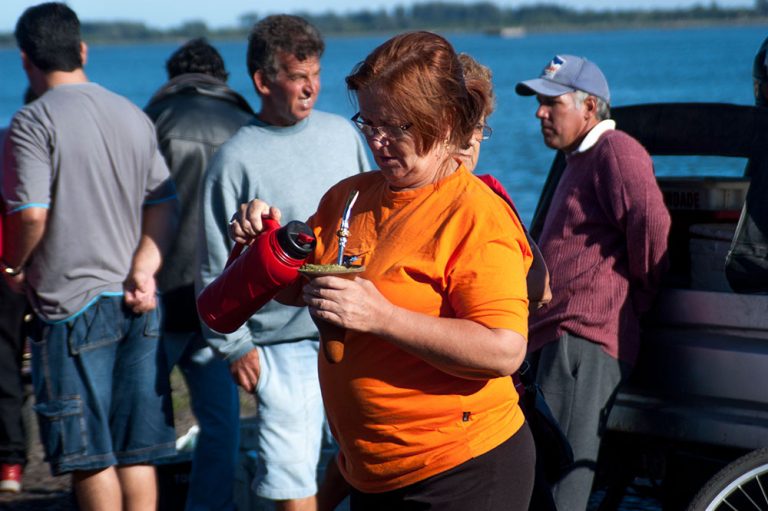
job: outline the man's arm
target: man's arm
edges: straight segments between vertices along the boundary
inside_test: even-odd
[[[145,206],[143,210],[142,231],[139,244],[134,254],[130,271],[124,283],[125,303],[136,313],[148,312],[156,307],[156,286],[155,275],[162,265],[162,257],[169,246],[178,221],[178,202],[173,199],[166,201]]]
[[[24,266],[44,235],[48,213],[48,209],[40,207],[28,207],[9,214],[4,217],[3,236],[3,261],[9,268],[19,268],[23,270]],[[4,273],[6,281],[10,288],[19,293],[23,292],[24,271],[14,276]]]
[[[670,216],[655,178],[652,160],[645,150],[638,144],[627,147],[608,164],[616,167],[601,175],[611,185],[607,187],[615,216],[625,233],[629,276],[632,288],[631,292],[635,308],[640,313],[647,311],[651,306],[669,264],[668,257],[668,238],[671,221]]]
[[[652,174],[644,183],[631,186],[635,194],[633,205],[629,210],[627,226],[627,245],[629,272],[633,283],[632,296],[637,312],[642,313],[650,309],[661,284],[662,279],[669,266],[668,241],[671,219],[664,203],[662,194]]]
[[[196,293],[198,294],[223,271],[233,243],[228,236],[229,220],[241,202],[240,197],[242,190],[236,190],[232,184],[235,180],[228,179],[225,173],[234,173],[239,171],[242,163],[234,156],[230,157],[226,145],[216,153],[204,175],[200,205],[202,222],[198,244],[198,273],[196,281]],[[233,377],[237,384],[249,392],[254,389],[260,373],[258,354],[253,343],[251,331],[246,323],[232,333],[226,334],[215,332],[202,323],[203,334],[206,342],[217,354],[228,362]],[[255,193],[255,190],[248,189],[243,193]]]

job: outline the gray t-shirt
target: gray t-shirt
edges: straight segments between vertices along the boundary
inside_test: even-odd
[[[306,221],[315,211],[321,197],[333,185],[345,178],[371,169],[361,137],[350,121],[336,115],[314,110],[309,117],[292,126],[284,127],[269,126],[258,120],[243,127],[219,149],[210,164],[204,178],[202,200],[203,222],[198,290],[212,281],[223,269],[233,243],[227,235],[228,221],[239,205],[257,197],[281,209],[283,225],[292,220]],[[228,359],[235,360],[252,349],[254,345],[319,337],[306,309],[282,305],[273,300],[251,317],[248,322],[235,332],[225,335],[205,329],[206,340]]]
[[[48,208],[48,218],[44,236],[32,255],[26,273],[30,299],[35,310],[43,319],[53,322],[63,320],[80,312],[101,295],[120,294],[141,235],[142,206],[171,199],[176,195],[166,165],[159,152],[153,125],[143,112],[128,100],[92,82],[57,86],[17,113],[12,121],[3,156],[2,192],[9,215],[31,207]]]

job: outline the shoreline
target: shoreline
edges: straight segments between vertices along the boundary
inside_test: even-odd
[[[753,15],[729,19],[698,19],[672,20],[661,22],[647,22],[642,20],[623,22],[556,23],[527,25],[523,24],[502,26],[494,25],[464,29],[452,26],[440,27],[434,26],[417,28],[413,27],[382,31],[329,31],[324,33],[324,37],[329,38],[341,39],[365,36],[389,36],[406,31],[422,29],[451,35],[485,35],[489,37],[505,37],[496,33],[508,27],[513,27],[522,31],[522,35],[515,38],[524,38],[529,35],[542,35],[558,33],[592,33],[637,30],[671,30],[726,27],[753,26],[768,26],[768,15]],[[196,34],[172,34],[153,37],[117,38],[91,37],[86,33],[82,38],[91,45],[114,46],[146,45],[176,43],[180,43],[200,35]],[[247,40],[248,30],[221,29],[209,32],[205,37],[213,42],[243,42]],[[12,32],[0,33],[0,49],[15,49],[16,45]]]

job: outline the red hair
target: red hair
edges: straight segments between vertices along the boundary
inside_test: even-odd
[[[412,126],[409,130],[415,141],[417,154],[423,155],[437,144],[444,141],[456,147],[464,146],[469,140],[475,127],[483,117],[485,106],[477,94],[470,94],[464,82],[462,66],[452,45],[443,37],[430,32],[419,31],[397,35],[376,48],[346,79],[348,91],[358,92],[363,90],[375,95],[402,118],[397,120]]]

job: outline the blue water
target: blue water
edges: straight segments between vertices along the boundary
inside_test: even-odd
[[[498,106],[489,121],[494,131],[493,137],[484,143],[479,171],[494,173],[509,190],[525,221],[530,221],[553,155],[543,144],[534,114],[536,101],[513,94],[517,81],[535,77],[555,53],[568,53],[585,56],[598,63],[608,78],[614,106],[651,102],[692,101],[714,101],[744,104],[752,104],[751,66],[754,53],[768,33],[768,27],[749,26],[743,27],[635,30],[533,34],[517,39],[507,39],[477,34],[447,35],[458,50],[468,52],[493,70]],[[142,108],[165,79],[164,63],[177,44],[148,45],[93,45],[85,71],[90,79],[126,96]],[[385,36],[328,38],[322,73],[323,88],[317,107],[349,117],[356,111],[344,88],[344,76],[374,47],[385,40]],[[0,126],[6,125],[20,104],[26,81],[17,50],[0,48]],[[657,158],[657,174],[740,175],[743,169],[743,161],[721,158]],[[245,42],[217,44],[231,73],[230,85],[242,94],[258,109],[258,103],[245,68]]]

